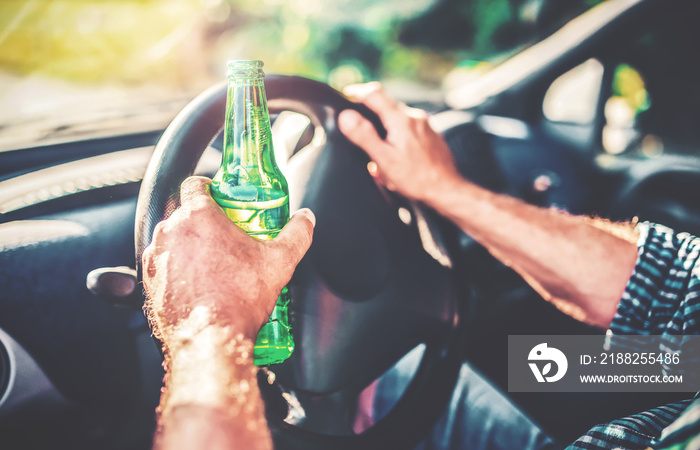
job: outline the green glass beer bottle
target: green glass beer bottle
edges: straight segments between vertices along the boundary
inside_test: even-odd
[[[287,181],[276,164],[272,142],[271,127],[263,79],[262,60],[230,61],[227,67],[228,87],[222,165],[212,181],[211,192],[213,198],[236,224],[253,237],[264,240],[273,239],[289,219],[288,190]],[[259,366],[280,363],[287,359],[293,351],[294,344],[288,317],[289,292],[287,286],[282,290],[270,319],[259,332],[254,349],[254,363]]]

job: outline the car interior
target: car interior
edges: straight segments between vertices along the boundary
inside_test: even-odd
[[[489,254],[486,249],[425,206],[410,202],[376,184],[365,168],[369,159],[336,129],[337,114],[345,108],[357,108],[383,132],[380,119],[324,83],[298,76],[267,74],[266,87],[272,119],[276,157],[290,185],[290,208],[310,207],[317,216],[314,243],[292,278],[290,316],[297,348],[288,362],[261,370],[259,380],[277,448],[413,448],[444,411],[462,362],[466,361],[506,393],[508,335],[604,334],[602,330],[579,323],[540,298],[516,273]],[[150,449],[163,373],[161,356],[142,312],[143,292],[139,277],[140,255],[150,241],[154,226],[178,206],[178,185],[191,173],[212,177],[220,164],[226,88],[220,83],[197,96],[164,128],[0,150],[0,447],[10,449]],[[700,40],[696,19],[700,4],[690,0],[609,0],[576,18],[552,35],[519,52],[477,78],[448,92],[441,101],[416,105],[430,110],[432,126],[444,135],[464,176],[478,184],[540,206],[619,221],[650,221],[700,235],[700,146],[700,63],[689,46]],[[508,393],[510,399],[560,442],[569,444],[596,424],[688,397],[677,393]],[[362,392],[415,347],[424,353],[404,396],[387,416],[358,432],[354,419]]]

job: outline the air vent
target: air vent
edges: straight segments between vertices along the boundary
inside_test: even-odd
[[[84,191],[122,184],[140,182],[142,178],[154,147],[143,147],[93,157],[58,165],[23,175],[0,182],[0,215],[46,201]]]

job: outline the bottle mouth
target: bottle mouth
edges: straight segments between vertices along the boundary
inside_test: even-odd
[[[264,77],[264,73],[262,69],[263,65],[263,61],[259,60],[232,60],[227,63],[227,78],[237,78],[241,77],[248,78],[257,78]]]

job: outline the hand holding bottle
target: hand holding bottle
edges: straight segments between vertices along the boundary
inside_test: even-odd
[[[345,110],[339,116],[338,126],[349,140],[364,150],[376,165],[369,165],[370,173],[388,188],[408,198],[429,204],[436,198],[453,182],[461,178],[457,170],[453,155],[442,137],[430,127],[427,114],[421,110],[409,107],[392,99],[377,82],[351,86],[345,90],[352,99],[363,103],[377,114],[387,130],[386,140],[381,139],[371,123],[354,110]]]
[[[168,346],[182,338],[176,331],[192,332],[179,326],[197,306],[212,313],[211,318],[221,326],[231,326],[248,339],[254,340],[259,329],[267,320],[282,287],[289,281],[296,265],[310,246],[315,218],[309,210],[300,210],[274,240],[260,241],[249,236],[229,219],[207,192],[211,181],[202,177],[191,177],[184,181],[181,188],[181,207],[167,219],[156,226],[151,244],[143,253],[144,286],[148,295],[147,310],[156,335]]]
[[[163,342],[166,374],[158,414],[158,426],[154,442],[155,449],[272,449],[272,441],[264,418],[264,405],[257,388],[256,369],[253,365],[253,346],[259,329],[267,319],[283,286],[289,281],[296,265],[310,246],[315,216],[308,210],[300,210],[274,239],[262,241],[249,236],[230,220],[209,194],[210,180],[202,177],[190,177],[181,185],[181,207],[155,227],[152,243],[143,253],[143,279],[148,298],[145,308],[155,336]]]

